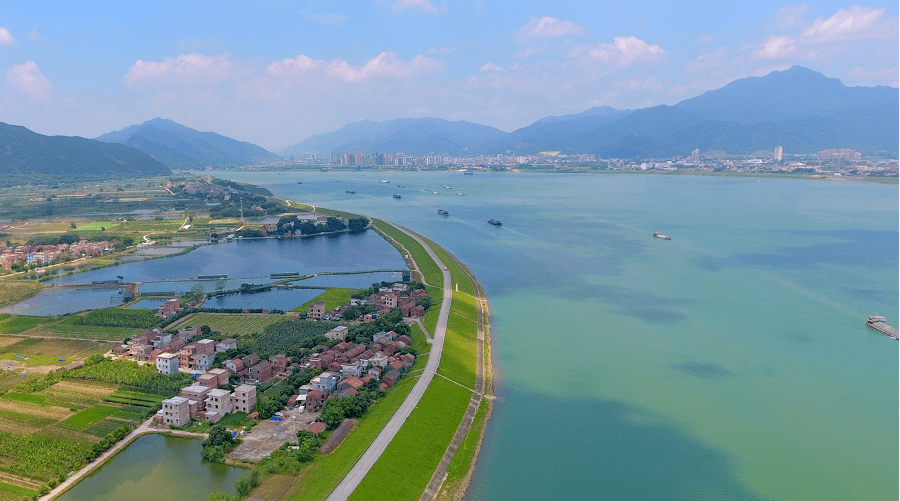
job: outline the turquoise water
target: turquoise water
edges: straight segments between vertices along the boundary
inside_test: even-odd
[[[631,175],[544,175],[420,173],[226,173],[230,179],[264,185],[279,197],[377,216],[407,226],[446,247],[472,269],[484,286],[490,303],[498,398],[469,495],[470,499],[896,499],[898,490],[898,342],[864,326],[866,316],[879,313],[898,324],[898,187],[868,183],[722,177]],[[671,242],[652,238],[654,230],[672,236]],[[501,219],[502,228],[486,224],[490,218]],[[450,211],[449,218],[437,215],[438,208]],[[406,188],[379,184],[381,178]]]
[[[224,492],[234,496],[236,491],[234,485],[236,480],[248,474],[248,470],[201,460],[201,440],[153,434],[140,437],[92,474],[59,497],[58,501],[142,501],[150,499],[173,501],[187,501],[206,500],[213,492]]]

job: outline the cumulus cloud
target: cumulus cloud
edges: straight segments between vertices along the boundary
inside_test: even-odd
[[[569,21],[561,20],[554,17],[544,16],[537,19],[533,19],[515,33],[514,37],[516,40],[523,41],[534,39],[556,38],[569,35],[575,35],[583,33],[584,29],[581,25]]]
[[[11,67],[6,73],[7,79],[15,89],[29,97],[36,100],[49,100],[54,94],[53,88],[49,80],[42,75],[35,62],[29,61],[23,64]]]
[[[287,83],[299,80],[309,76],[321,77],[325,76],[349,82],[359,82],[378,78],[397,79],[404,79],[415,75],[437,71],[441,70],[443,65],[437,60],[420,55],[407,62],[400,60],[394,52],[383,52],[360,66],[355,66],[344,60],[338,59],[329,62],[319,59],[313,59],[303,55],[269,64],[266,70],[267,75],[277,78]]]
[[[138,60],[128,71],[125,77],[125,83],[131,86],[154,82],[175,83],[182,85],[190,85],[220,81],[230,76],[234,67],[229,55],[207,56],[202,54],[194,53],[185,55],[180,55],[176,58],[169,57],[160,62]]]
[[[576,49],[572,52],[572,56],[585,58],[586,60],[613,65],[623,68],[638,64],[660,59],[666,56],[666,51],[656,44],[651,45],[643,40],[633,36],[626,37],[615,37],[613,44],[605,43],[594,46],[583,46]]]
[[[17,44],[15,39],[7,28],[0,27],[0,46],[13,46]]]
[[[885,8],[874,8],[855,5],[847,9],[840,9],[833,15],[826,19],[819,18],[814,23],[804,30],[801,36],[805,41],[816,42],[844,40],[858,38],[884,38],[890,36],[896,36],[896,19],[884,19]]]
[[[391,4],[391,9],[396,13],[410,11],[429,14],[439,14],[446,11],[446,4],[443,4],[439,7],[435,5],[428,0],[397,0]]]
[[[752,53],[753,58],[766,59],[775,59],[787,57],[792,55],[796,52],[797,48],[795,41],[791,37],[783,36],[772,36],[756,51]]]
[[[503,68],[499,66],[492,63],[486,63],[481,67],[479,71],[481,72],[490,71],[501,71],[504,69]]]

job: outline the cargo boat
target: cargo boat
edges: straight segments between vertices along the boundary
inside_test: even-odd
[[[498,220],[494,219],[491,219],[487,222],[490,224],[496,226],[501,226],[502,224],[502,222]]]
[[[900,340],[900,334],[896,328],[887,324],[884,316],[872,315],[866,320],[866,324],[875,329],[895,339]]]
[[[671,237],[668,236],[658,232],[654,232],[653,235],[654,237],[666,240],[671,240]]]

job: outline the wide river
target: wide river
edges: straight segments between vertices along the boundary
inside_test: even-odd
[[[484,286],[490,303],[498,401],[488,429],[469,498],[490,500],[551,499],[897,499],[898,487],[898,343],[864,325],[868,315],[879,314],[898,325],[898,186],[875,183],[695,176],[409,173],[371,172],[219,173],[222,177],[263,186],[282,198],[380,217],[407,226],[444,246],[470,267]],[[672,236],[670,242],[651,237],[654,230]],[[491,217],[502,221],[502,228],[486,224]]]

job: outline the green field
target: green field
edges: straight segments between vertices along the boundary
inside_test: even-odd
[[[77,224],[77,231],[101,231],[110,230],[119,226],[119,223],[114,222],[110,221],[90,221],[92,222],[81,224]]]
[[[325,302],[325,312],[331,311],[339,306],[350,303],[351,295],[358,289],[340,288],[327,288],[324,292],[300,306],[290,311],[308,311],[310,306],[318,302]]]
[[[317,456],[311,464],[301,473],[301,477],[283,499],[294,501],[321,501],[336,486],[381,430],[411,390],[415,382],[415,378],[403,378],[380,400],[369,408],[365,416],[360,422],[359,427],[346,437],[342,445],[328,456]]]
[[[76,431],[81,431],[93,424],[106,418],[118,411],[118,408],[104,405],[95,405],[79,412],[75,414],[63,421],[57,424],[60,428]]]
[[[257,333],[261,333],[266,326],[287,319],[287,317],[280,315],[252,315],[252,316],[233,314],[207,313],[198,313],[189,317],[177,325],[178,328],[183,328],[189,326],[201,326],[205,325],[209,326],[212,331],[220,332],[235,336],[240,335]]]
[[[421,496],[461,422],[471,397],[471,392],[441,377],[435,377],[418,404],[385,451],[349,498],[351,500],[418,500]],[[404,468],[397,468],[401,463]]]
[[[12,411],[8,410],[0,409],[0,419],[4,419],[15,423],[19,423],[34,427],[41,427],[46,426],[55,422],[55,419],[36,416],[29,414]]]
[[[38,491],[19,486],[10,484],[0,481],[0,501],[18,501],[26,499],[31,499]]]
[[[3,394],[1,398],[9,400],[18,401],[35,404],[41,406],[50,406],[53,404],[47,404],[47,395],[38,394],[34,394],[11,392]]]
[[[48,336],[72,337],[85,339],[108,340],[115,340],[120,341],[127,337],[132,337],[145,331],[147,329],[119,327],[90,326],[86,325],[73,325],[71,318],[73,317],[69,317],[57,323],[49,323],[42,325],[29,334]]]
[[[50,320],[49,317],[30,316],[18,315],[13,315],[0,320],[0,333],[7,334],[18,334],[29,330]]]

